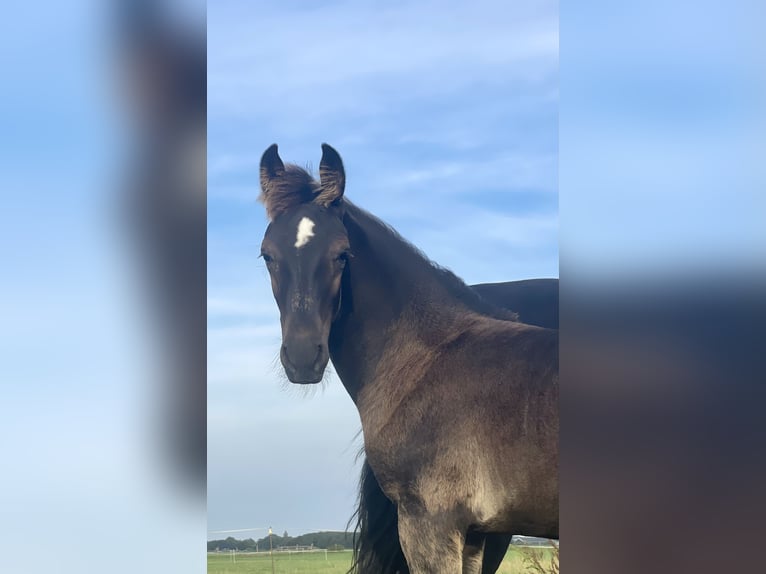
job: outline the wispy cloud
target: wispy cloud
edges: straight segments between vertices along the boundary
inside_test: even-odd
[[[371,114],[387,110],[392,104],[439,94],[440,99],[462,89],[509,83],[533,83],[556,74],[558,52],[557,3],[481,1],[470,5],[462,2],[376,3],[337,2],[302,10],[286,10],[278,4],[260,3],[258,9],[244,10],[242,3],[231,3],[209,12],[209,41],[214,48],[209,55],[209,80],[212,117],[231,115],[239,117],[267,116],[276,109],[281,110],[280,117],[272,117],[273,122],[285,121],[289,113],[297,113],[302,120],[327,118],[339,114],[348,115]],[[303,104],[314,101],[308,109]]]
[[[526,190],[532,188],[551,193],[556,193],[556,157],[554,153],[542,154],[503,153],[488,157],[469,157],[452,161],[431,160],[401,171],[387,174],[373,180],[370,185],[365,182],[365,187],[384,188],[390,191],[410,193],[414,187],[432,186],[433,191],[470,194],[478,190],[495,190],[509,192],[520,189]]]
[[[269,319],[271,323],[278,314],[272,301],[267,301],[255,302],[242,296],[242,298],[208,297],[207,302],[207,311],[209,317],[235,316],[252,318],[257,317]]]

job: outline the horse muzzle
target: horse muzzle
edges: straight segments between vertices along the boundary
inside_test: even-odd
[[[300,337],[283,343],[280,354],[280,358],[288,379],[294,384],[316,384],[322,380],[329,358],[329,353],[326,345],[310,337]]]

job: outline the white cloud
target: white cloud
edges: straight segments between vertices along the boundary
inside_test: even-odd
[[[240,4],[209,10],[209,92],[211,117],[256,117],[285,124],[294,112],[300,121],[328,121],[332,115],[368,115],[387,111],[394,102],[471,90],[483,85],[535,83],[556,73],[558,56],[557,4],[553,2],[487,2],[471,3],[397,3],[372,6],[362,3],[342,3],[285,14],[283,9],[243,10]]]
[[[516,189],[538,189],[556,194],[557,166],[557,157],[552,153],[539,154],[505,152],[486,158],[467,157],[463,160],[449,161],[435,160],[423,163],[414,168],[398,170],[374,179],[367,187],[384,188],[388,191],[410,193],[415,186],[429,184],[434,191],[469,194],[479,190],[501,190],[505,192],[511,192]]]
[[[276,308],[272,300],[259,302],[248,299],[244,298],[208,297],[207,302],[207,308],[208,316],[229,316],[246,317],[250,318],[255,317],[267,317],[274,318],[276,314]]]
[[[209,185],[207,192],[208,202],[219,201],[242,203],[251,205],[255,209],[260,208],[257,199],[260,193],[259,183],[254,175],[253,178],[253,183],[249,185]],[[225,169],[232,170],[225,173],[237,172],[237,168],[229,167]],[[223,167],[219,173],[224,173]],[[254,174],[256,172],[249,172]]]

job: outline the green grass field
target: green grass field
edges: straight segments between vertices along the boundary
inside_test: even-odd
[[[352,555],[350,551],[344,552],[328,552],[326,556],[324,552],[287,554],[278,552],[274,554],[274,570],[276,574],[345,574],[350,567]],[[236,553],[236,563],[230,553],[208,553],[208,574],[272,574],[272,568],[271,560],[268,553],[253,554],[244,554]],[[515,574],[527,572],[521,548],[511,546],[498,572],[500,574]],[[546,558],[550,555],[551,549],[529,549],[529,551],[542,553]]]

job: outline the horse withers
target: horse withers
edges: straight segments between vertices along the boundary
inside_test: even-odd
[[[297,166],[282,163],[275,144],[266,150],[261,161],[262,198],[271,221],[261,246],[280,313],[283,337],[280,358],[290,381],[307,385],[321,380],[329,358],[359,411],[368,462],[386,496],[397,505],[399,538],[410,572],[480,572],[486,540],[518,534],[558,538],[558,332],[521,323],[483,300],[452,273],[433,264],[392,229],[344,198],[345,174],[341,158],[335,150],[324,143],[319,181]]]

